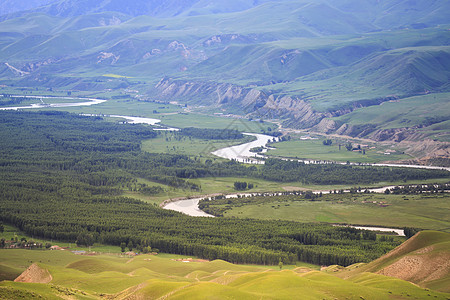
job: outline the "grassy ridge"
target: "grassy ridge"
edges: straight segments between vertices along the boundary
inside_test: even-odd
[[[352,281],[359,282],[367,280],[367,272],[376,273],[395,277],[413,282],[423,287],[428,287],[446,292],[450,291],[449,287],[450,279],[447,265],[450,257],[450,234],[436,231],[423,231],[407,241],[403,244],[384,256],[368,264],[356,269],[345,272],[341,272],[338,276],[342,278],[351,278]]]
[[[103,294],[119,298],[132,297],[142,297],[148,299],[154,299],[165,296],[176,299],[189,299],[216,295],[220,299],[235,297],[249,299],[258,299],[262,297],[281,299],[291,299],[300,295],[307,295],[311,299],[323,299],[324,297],[345,298],[385,299],[390,296],[405,300],[408,294],[420,298],[428,294],[438,299],[445,299],[447,294],[422,289],[407,282],[365,272],[362,276],[346,280],[325,273],[302,268],[287,267],[291,270],[277,271],[260,266],[233,265],[222,261],[202,262],[189,262],[175,261],[179,256],[159,256],[142,255],[134,258],[128,257],[99,255],[88,257],[78,256],[66,251],[0,250],[0,261],[11,267],[19,266],[23,271],[31,261],[40,260],[39,267],[49,270],[53,278],[51,284],[16,283],[5,281],[0,284],[0,293],[3,297],[12,298],[33,293],[49,299],[58,299],[63,296],[71,296],[77,299],[97,299]]]

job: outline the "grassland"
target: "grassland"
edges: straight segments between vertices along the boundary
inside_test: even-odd
[[[334,143],[330,146],[326,146],[322,143],[325,138],[321,138],[314,140],[299,140],[295,139],[278,143],[271,145],[275,149],[267,151],[266,155],[276,157],[282,157],[295,158],[307,160],[322,160],[344,162],[348,162],[375,163],[390,160],[388,161],[407,159],[412,158],[408,155],[404,154],[399,150],[393,150],[391,146],[384,144],[372,144],[365,149],[365,154],[353,151],[348,151],[345,147],[346,141],[339,139],[340,140],[332,139]],[[354,146],[361,143],[352,142]],[[338,147],[340,143],[342,147]]]
[[[378,105],[357,109],[350,113],[343,116],[332,119],[339,124],[346,123],[351,125],[374,124],[380,129],[384,129],[412,127],[417,127],[417,132],[426,134],[434,139],[438,139],[442,141],[449,141],[448,132],[450,128],[448,122],[448,117],[450,114],[450,109],[448,105],[441,105],[449,100],[450,93],[437,93],[435,94],[421,95],[388,102]]]
[[[342,278],[349,279],[355,282],[360,282],[370,280],[374,283],[382,279],[381,275],[370,274],[373,273],[387,275],[412,282],[420,286],[442,291],[446,292],[450,292],[450,278],[448,270],[448,262],[450,258],[450,234],[437,231],[422,231],[399,247],[380,258],[358,268],[347,268],[339,270],[324,270],[330,271]],[[393,280],[390,285],[402,286],[401,281]],[[440,273],[441,275],[435,276]]]
[[[39,296],[48,299],[59,299],[69,297],[73,299],[97,299],[107,297],[122,299],[129,297],[139,297],[147,299],[157,299],[161,297],[169,297],[173,299],[197,299],[214,295],[218,299],[227,299],[231,298],[250,299],[268,298],[273,299],[291,299],[302,295],[312,299],[334,298],[365,299],[385,299],[392,296],[398,299],[405,299],[412,295],[419,298],[429,295],[436,299],[445,299],[448,294],[423,289],[404,281],[396,280],[394,285],[392,279],[384,276],[367,273],[365,280],[354,278],[347,280],[303,266],[283,266],[283,271],[262,266],[235,265],[219,260],[208,262],[184,262],[182,257],[174,255],[142,255],[135,257],[112,255],[78,256],[66,251],[14,250],[0,250],[0,269],[2,274],[7,270],[23,271],[34,262],[39,269],[48,270],[52,277],[51,284],[41,284],[30,282],[18,282],[4,281],[0,283],[0,297],[6,299],[13,299],[22,297]],[[377,280],[367,280],[368,276]]]
[[[224,216],[229,217],[290,220],[304,222],[315,222],[338,223],[368,225],[376,225],[388,227],[416,227],[424,229],[440,230],[450,232],[450,211],[448,205],[450,198],[448,194],[430,195],[414,195],[352,194],[334,195],[325,195],[313,201],[302,200],[296,201],[279,201],[276,197],[266,203],[256,204],[248,204],[238,207],[233,206],[231,210],[225,211]]]

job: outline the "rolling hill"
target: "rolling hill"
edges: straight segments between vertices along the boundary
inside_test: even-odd
[[[98,255],[85,256],[75,255],[67,251],[11,250],[0,250],[0,257],[9,257],[0,264],[0,271],[22,269],[22,274],[14,281],[4,281],[0,283],[0,297],[43,297],[47,299],[59,299],[69,297],[77,299],[98,299],[102,297],[110,297],[116,299],[157,299],[161,298],[180,299],[200,298],[215,295],[220,299],[236,298],[255,299],[263,298],[278,299],[290,299],[297,297],[312,299],[334,298],[369,299],[408,299],[412,295],[419,298],[430,297],[438,299],[446,299],[447,293],[421,288],[407,281],[393,278],[375,273],[387,259],[403,257],[414,255],[419,252],[428,257],[437,252],[442,243],[448,243],[448,237],[438,232],[429,233],[425,232],[402,245],[395,253],[386,254],[386,257],[364,266],[353,266],[340,272],[333,271],[341,268],[331,266],[323,272],[303,266],[289,266],[284,270],[261,266],[252,266],[234,265],[221,260],[210,261],[198,261],[173,255],[141,255],[134,257],[123,255]],[[439,284],[429,288],[444,288],[448,278],[448,270],[436,277]],[[31,263],[30,267],[24,267],[25,260]],[[440,256],[448,254],[448,247]]]
[[[382,257],[370,263],[351,270],[342,271],[338,276],[348,279],[351,278],[355,279],[363,277],[365,272],[368,272],[393,277],[412,282],[421,286],[445,292],[450,292],[450,279],[449,275],[450,271],[450,254],[448,250],[450,245],[450,234],[436,231],[424,231],[417,234],[398,247]]]
[[[355,122],[349,119],[353,111],[362,109],[375,110],[383,103],[427,94],[442,95],[450,91],[450,37],[448,12],[450,3],[444,0],[424,1],[391,0],[387,1],[356,0],[319,1],[305,0],[251,1],[247,0],[221,1],[188,0],[140,1],[109,0],[99,2],[63,0],[0,17],[0,84],[8,86],[41,87],[100,92],[106,92],[110,89],[132,88],[139,91],[144,97],[183,102],[195,106],[208,106],[212,111],[218,108],[255,118],[278,118],[284,126],[305,129],[313,129],[323,133],[346,133],[351,136],[377,138],[375,131],[386,129],[374,119],[365,120],[375,130],[338,130],[342,125],[351,126]],[[413,139],[415,131],[426,120],[422,119],[414,124],[403,124],[398,120],[389,124]],[[104,80],[103,74],[116,74],[127,77]],[[433,141],[434,127],[428,127],[425,136]],[[442,106],[449,102],[447,97],[437,96]],[[446,135],[440,135],[440,141],[448,142]],[[20,10],[19,6],[12,5],[11,9]],[[437,121],[434,115],[430,119]]]

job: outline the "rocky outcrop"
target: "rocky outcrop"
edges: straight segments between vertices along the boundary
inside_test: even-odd
[[[266,92],[250,87],[244,87],[228,83],[202,82],[175,80],[168,78],[163,78],[154,88],[154,95],[165,100],[181,99],[186,100],[194,104],[200,104],[204,105],[228,108],[240,108],[243,113],[252,117],[277,118],[289,119],[284,125],[297,128],[307,128],[318,124],[327,114],[315,112],[309,103],[297,97],[283,95],[267,94]]]
[[[330,119],[326,118],[323,118],[313,129],[316,131],[327,134],[334,133],[338,127],[338,124],[334,121]]]
[[[120,55],[117,55],[117,56],[112,53],[106,52],[100,52],[97,58],[98,59],[97,64],[99,64],[105,61],[112,65],[116,64],[119,59],[120,59]]]

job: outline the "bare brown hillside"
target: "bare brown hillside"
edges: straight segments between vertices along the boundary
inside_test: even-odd
[[[348,278],[358,275],[364,272],[370,272],[397,278],[415,283],[422,287],[426,287],[445,292],[450,292],[450,234],[442,232],[432,231],[424,231],[417,234],[395,249],[378,259],[368,264],[352,270],[346,269],[338,274],[339,277]]]
[[[26,270],[19,276],[14,280],[15,282],[36,283],[50,283],[53,279],[51,275],[47,269],[44,269],[40,267],[35,263],[34,263]]]

